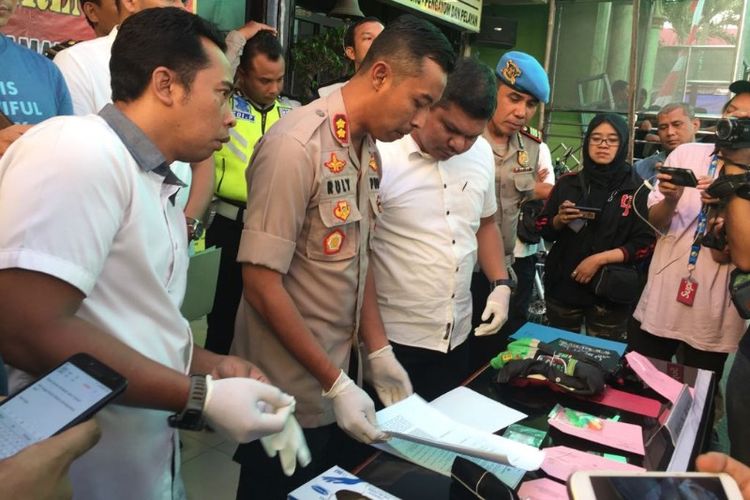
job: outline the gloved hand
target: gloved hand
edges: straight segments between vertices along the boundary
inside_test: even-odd
[[[238,377],[215,380],[209,375],[206,376],[207,392],[204,408],[204,416],[211,427],[237,442],[246,443],[267,435],[281,432],[294,409],[294,398],[275,387],[249,378]]]
[[[389,406],[408,397],[414,392],[408,374],[396,358],[391,345],[387,345],[382,348],[368,355],[368,360],[364,366],[364,377],[375,389],[380,399],[385,406]]]
[[[377,427],[373,400],[344,373],[343,369],[329,391],[324,391],[323,396],[332,400],[334,411],[338,426],[353,438],[366,444],[386,441],[388,436]]]
[[[288,419],[282,431],[279,433],[264,437],[260,439],[262,445],[268,456],[274,458],[278,452],[282,469],[286,476],[292,476],[296,469],[297,460],[302,467],[306,467],[311,461],[311,455],[302,430],[295,417],[292,414]]]
[[[483,336],[496,334],[508,318],[509,301],[511,293],[511,288],[505,285],[500,285],[493,290],[488,297],[485,308],[481,317],[482,321],[488,321],[491,315],[495,315],[490,323],[483,323],[476,328],[474,332],[475,336]]]

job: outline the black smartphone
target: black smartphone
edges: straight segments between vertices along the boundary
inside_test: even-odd
[[[698,182],[693,171],[689,169],[663,166],[658,169],[659,173],[667,174],[671,176],[670,182],[675,185],[689,187],[696,187]]]
[[[4,129],[13,125],[14,125],[14,122],[6,115],[0,110],[0,130]]]
[[[581,218],[594,220],[601,212],[601,208],[592,207],[588,207],[576,205],[575,208],[581,212]]]
[[[37,442],[59,433],[75,425],[88,419],[113,399],[124,391],[127,385],[127,380],[116,372],[88,354],[79,353],[72,356],[57,367],[15,394],[0,403],[0,459],[6,458]]]

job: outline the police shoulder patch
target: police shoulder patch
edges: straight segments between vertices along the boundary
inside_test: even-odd
[[[528,137],[538,143],[541,143],[543,140],[541,131],[529,126],[525,126],[520,131],[524,136]]]

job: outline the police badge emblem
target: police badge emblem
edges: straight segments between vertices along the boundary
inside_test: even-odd
[[[517,77],[521,76],[522,72],[516,63],[512,60],[508,59],[505,66],[502,70],[501,73],[504,79],[511,85],[515,85]]]
[[[519,165],[521,165],[525,169],[529,167],[529,158],[528,153],[524,150],[519,150],[517,156],[517,161]]]

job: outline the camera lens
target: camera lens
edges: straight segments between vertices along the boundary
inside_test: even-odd
[[[735,127],[734,120],[730,118],[723,118],[718,121],[716,128],[716,135],[718,139],[723,141],[730,140],[733,134]]]

